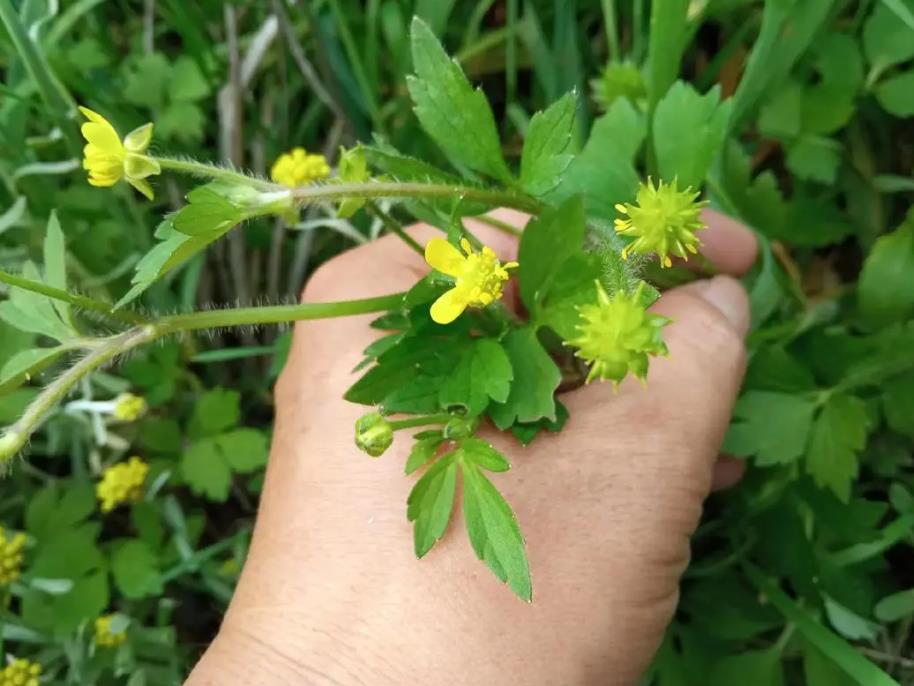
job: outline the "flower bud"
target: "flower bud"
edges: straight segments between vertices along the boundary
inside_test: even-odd
[[[473,436],[478,425],[478,419],[474,417],[471,418],[455,416],[447,422],[443,429],[443,437],[447,440],[459,440]]]
[[[360,417],[355,424],[355,442],[359,449],[373,457],[379,457],[389,448],[393,441],[393,430],[389,422],[379,412],[371,412]]]

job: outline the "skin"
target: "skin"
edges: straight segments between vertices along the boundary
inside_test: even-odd
[[[489,429],[482,433],[511,459],[512,470],[493,478],[515,510],[526,539],[534,586],[533,604],[522,603],[476,559],[466,539],[458,510],[446,535],[425,559],[415,560],[404,504],[414,480],[402,474],[411,441],[405,431],[378,461],[357,452],[352,440],[354,421],[367,409],[341,400],[362,350],[379,335],[367,326],[371,316],[297,324],[288,364],[276,387],[276,429],[254,539],[237,591],[218,635],[188,679],[189,686],[257,684],[506,684],[634,684],[649,664],[676,607],[680,577],[689,560],[689,542],[710,489],[735,483],[742,464],[717,457],[745,368],[744,336],[750,323],[747,295],[734,276],[748,270],[757,249],[752,233],[727,218],[708,211],[703,253],[722,275],[666,292],[652,309],[675,320],[665,331],[671,356],[652,360],[647,386],[627,381],[615,394],[609,383],[595,383],[562,396],[571,416],[561,435],[545,435],[526,448]],[[403,291],[428,270],[421,258],[391,236],[340,255],[320,268],[308,282],[302,299],[313,303]],[[516,256],[516,240],[470,221],[472,230],[505,260]],[[436,233],[426,226],[411,231],[422,244]],[[499,218],[522,226],[522,215],[500,211]]]

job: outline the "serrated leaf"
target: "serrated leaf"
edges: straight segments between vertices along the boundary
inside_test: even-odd
[[[534,114],[527,129],[522,153],[520,179],[524,190],[531,195],[540,196],[549,192],[556,187],[573,159],[571,152],[571,145],[574,129],[577,101],[575,93],[571,92],[563,96],[544,111]]]
[[[62,320],[50,298],[28,290],[14,286],[9,288],[9,299],[0,303],[0,319],[21,330],[46,336],[62,342],[74,337],[75,333],[67,322]],[[33,282],[43,282],[37,266],[30,261],[26,261],[22,268],[23,277]]]
[[[483,475],[478,466],[465,460],[460,461],[463,478],[463,504],[465,524],[470,542],[478,558],[486,563],[500,580],[507,583],[517,596],[529,603],[532,599],[532,587],[524,540],[514,514],[509,505],[491,482]]]
[[[409,521],[414,522],[414,549],[417,557],[422,558],[443,535],[447,527],[453,507],[456,485],[457,464],[452,453],[442,457],[428,470],[416,484],[409,495],[407,503],[407,514]]]
[[[111,569],[115,584],[120,592],[127,598],[142,598],[156,595],[160,593],[162,589],[161,577],[158,568],[159,561],[157,555],[143,542],[136,539],[124,541],[116,545],[111,557]]]
[[[845,502],[849,501],[851,485],[859,470],[857,456],[864,447],[870,423],[865,403],[852,395],[839,394],[831,397],[820,412],[813,425],[806,457],[806,470],[820,487],[826,487],[832,490],[838,498]]]
[[[172,100],[193,101],[206,97],[210,92],[210,87],[193,58],[188,56],[180,56],[172,66],[171,75],[168,91],[168,95]]]
[[[835,181],[841,159],[842,148],[834,139],[810,135],[805,135],[798,138],[794,143],[789,146],[787,153],[787,166],[797,177],[819,182],[825,184],[831,184]]]
[[[904,62],[914,57],[914,28],[899,19],[898,14],[884,2],[876,2],[871,13],[863,27],[863,45],[866,56],[871,66],[882,69]],[[900,9],[906,9],[910,12],[914,12],[914,0],[903,0],[898,3]]]
[[[69,530],[86,520],[92,513],[96,506],[95,489],[91,483],[72,480],[67,480],[63,491],[53,486],[41,489],[30,499],[25,511],[25,529],[38,540],[46,540],[61,532]]]
[[[198,397],[188,427],[188,432],[191,437],[200,437],[213,435],[235,426],[238,422],[240,417],[240,393],[234,390],[219,388],[215,388],[205,392]]]
[[[723,449],[726,453],[741,457],[755,456],[756,464],[764,466],[791,462],[802,456],[806,448],[816,406],[814,400],[809,397],[766,391],[749,391],[739,398],[734,409],[735,420],[728,431]]]
[[[480,338],[464,349],[459,362],[450,374],[446,376],[440,384],[438,403],[443,408],[459,405],[464,406],[470,416],[476,416],[483,412],[491,399],[497,402],[505,402],[509,396],[511,382],[514,378],[510,360],[501,345],[494,339]]]
[[[225,459],[233,472],[246,474],[253,472],[265,465],[268,457],[268,441],[263,432],[250,428],[243,428],[218,435],[215,440]]]
[[[187,235],[192,236],[213,233],[224,233],[245,218],[245,213],[237,208],[225,197],[208,186],[203,186],[195,189],[187,195],[188,205],[186,205],[171,216],[172,224],[176,230]]]
[[[506,458],[488,442],[478,438],[472,437],[462,440],[457,451],[460,460],[470,463],[488,471],[497,472],[504,472],[510,470],[510,464]]]
[[[45,280],[47,284],[61,290],[67,290],[66,259],[66,253],[64,236],[58,219],[56,211],[52,211],[49,218],[43,248]],[[70,305],[64,301],[52,300],[53,305],[64,322],[69,322],[70,316]]]
[[[445,441],[439,430],[432,435],[428,436],[418,437],[414,443],[407,460],[405,467],[405,474],[411,474],[432,460],[437,454],[439,447]]]
[[[716,87],[704,95],[700,95],[691,85],[679,81],[672,86],[664,98],[658,103],[654,117],[653,140],[661,178],[670,181],[677,179],[680,187],[700,188],[715,156],[722,145],[730,113],[731,102],[720,103],[720,88]]]
[[[204,439],[195,443],[186,450],[181,458],[180,471],[184,480],[193,492],[218,502],[224,502],[227,498],[230,490],[232,474],[229,466],[216,442],[212,439]]]
[[[499,429],[506,429],[516,421],[523,422],[533,422],[542,418],[555,419],[555,406],[554,394],[561,381],[561,372],[538,340],[534,327],[527,326],[510,332],[503,340],[503,345],[511,362],[514,376],[509,395],[504,404],[491,403],[488,414]]]
[[[861,310],[867,321],[875,325],[883,325],[906,318],[914,311],[914,288],[911,288],[911,275],[914,271],[914,210],[912,210],[900,227],[893,232],[880,237],[873,246],[863,265],[858,286],[858,294]]]
[[[448,56],[427,24],[416,16],[411,25],[411,39],[413,63],[416,74],[407,81],[417,117],[425,130],[451,159],[460,164],[504,182],[511,181],[511,175],[502,157],[498,133],[492,111],[482,91],[471,87],[459,65]]]

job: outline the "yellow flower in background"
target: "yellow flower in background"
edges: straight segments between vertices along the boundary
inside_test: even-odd
[[[518,266],[518,262],[509,262],[502,265],[492,248],[484,246],[480,252],[474,251],[468,240],[464,238],[460,242],[463,253],[443,238],[433,238],[427,245],[425,251],[425,259],[432,268],[442,273],[455,278],[455,285],[436,300],[431,307],[430,313],[433,320],[440,324],[447,324],[455,320],[468,307],[484,307],[502,297],[503,285],[510,277],[507,270]]]
[[[1,526],[0,528],[0,585],[8,585],[14,581],[19,577],[23,561],[23,552],[26,541],[26,537],[22,532],[9,537]]]
[[[132,422],[144,415],[148,408],[147,402],[143,397],[128,393],[122,393],[115,398],[112,413],[115,419],[125,422]]]
[[[282,154],[275,162],[271,169],[271,177],[274,182],[290,188],[300,187],[323,179],[330,175],[330,168],[325,157],[319,154],[308,154],[304,148],[296,147],[291,152]]]
[[[149,471],[149,465],[138,457],[134,456],[127,461],[113,465],[105,470],[101,481],[97,484],[96,491],[103,512],[109,512],[122,503],[139,501],[142,496],[142,489]]]
[[[79,107],[80,112],[89,120],[81,126],[82,135],[87,141],[84,151],[83,168],[89,171],[89,183],[94,186],[103,187],[114,186],[122,177],[151,201],[154,196],[152,188],[146,179],[150,176],[162,173],[158,162],[144,154],[152,139],[153,123],[148,123],[130,132],[122,141],[112,124],[101,115],[85,107]]]
[[[95,644],[100,647],[116,647],[124,643],[127,637],[126,628],[113,631],[111,627],[112,621],[119,617],[117,614],[108,614],[96,618],[95,623]]]
[[[14,658],[0,673],[0,686],[38,686],[41,672],[41,667],[37,662],[33,662],[23,658]]]
[[[635,238],[622,252],[623,259],[631,253],[647,254],[656,253],[663,267],[669,267],[673,264],[670,255],[687,258],[689,253],[697,253],[700,242],[695,233],[707,227],[701,219],[701,210],[708,203],[697,201],[700,193],[689,188],[678,190],[676,180],[669,184],[661,183],[656,187],[649,178],[647,183],[642,183],[637,191],[636,204],[616,204],[615,209],[628,218],[615,220],[616,233]]]
[[[612,380],[615,386],[630,372],[637,378],[644,380],[648,371],[649,355],[667,355],[667,348],[662,339],[662,328],[670,322],[668,318],[648,312],[644,304],[643,281],[632,295],[620,292],[609,297],[601,283],[596,281],[597,303],[579,306],[580,322],[577,328],[580,335],[565,344],[579,348],[575,354],[591,365],[587,379],[587,383],[596,378]]]

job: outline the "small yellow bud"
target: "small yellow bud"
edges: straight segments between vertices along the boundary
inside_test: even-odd
[[[41,667],[39,663],[22,658],[13,658],[0,672],[0,686],[38,686],[41,672]]]
[[[21,533],[10,536],[0,526],[0,585],[5,586],[16,580],[20,575],[24,554],[24,548],[27,540],[25,535]]]
[[[379,412],[371,412],[360,417],[355,424],[355,442],[358,447],[372,457],[379,457],[389,448],[393,441],[393,430],[389,422]]]
[[[144,398],[130,393],[122,393],[115,399],[112,414],[117,420],[125,422],[131,422],[135,421],[147,412],[148,406]]]
[[[102,512],[108,513],[122,503],[139,501],[142,496],[142,489],[149,471],[149,465],[138,457],[134,456],[126,462],[116,464],[106,469],[103,474],[102,479],[96,486],[96,491]]]
[[[124,629],[113,631],[111,627],[113,620],[119,615],[113,614],[108,614],[96,618],[95,623],[95,644],[100,647],[116,647],[124,643],[127,637],[126,630]]]
[[[330,168],[325,157],[319,154],[308,154],[304,148],[296,147],[291,152],[282,154],[274,163],[271,169],[271,177],[274,182],[287,187],[293,188],[309,184],[326,178],[330,172]]]

